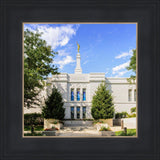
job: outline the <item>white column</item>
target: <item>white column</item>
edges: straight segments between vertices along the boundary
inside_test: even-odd
[[[82,70],[81,67],[80,62],[81,56],[80,58],[80,53],[77,53],[76,60],[77,64],[76,62],[75,74],[82,74]]]
[[[87,116],[91,114],[91,110],[89,106],[86,106],[86,118],[91,118]],[[88,113],[88,112],[90,112]],[[90,113],[90,114],[89,113]]]
[[[83,117],[83,114],[82,109],[83,109],[81,105],[80,107],[80,119],[84,118]]]
[[[81,97],[80,101],[83,101],[83,88],[81,88],[80,91],[80,99]]]
[[[78,89],[74,88],[74,101],[77,101],[76,96],[77,98],[77,90]]]

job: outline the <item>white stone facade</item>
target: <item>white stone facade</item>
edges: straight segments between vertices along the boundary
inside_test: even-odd
[[[39,107],[28,109],[24,108],[24,113],[42,112],[41,111],[41,109],[44,104],[44,101],[51,92],[53,86],[57,87],[58,89],[61,93],[64,101],[65,115],[65,119],[71,119],[71,107],[74,107],[74,113],[72,112],[74,115],[74,119],[81,119],[85,118],[90,119],[92,118],[91,113],[91,106],[92,98],[95,93],[95,92],[102,81],[106,81],[107,85],[107,89],[109,89],[113,97],[113,101],[115,106],[115,112],[121,112],[125,111],[129,113],[131,108],[136,106],[136,85],[134,84],[129,84],[127,80],[127,78],[107,78],[105,77],[105,73],[98,73],[82,74],[82,70],[80,64],[80,55],[78,52],[77,57],[77,63],[75,71],[75,73],[73,74],[62,73],[58,75],[53,75],[50,79],[49,77],[47,81],[48,85],[43,92],[43,97],[41,105]],[[74,100],[71,100],[71,91],[74,92]],[[79,95],[80,100],[78,102],[77,99],[77,90],[80,94],[80,97]],[[79,115],[77,115],[77,108],[79,112],[79,108],[80,110]],[[85,93],[85,101],[83,98],[84,95],[83,90]],[[72,93],[72,97],[73,99],[73,95]]]

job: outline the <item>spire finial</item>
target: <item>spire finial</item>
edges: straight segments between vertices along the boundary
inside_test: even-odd
[[[78,53],[79,53],[80,46],[77,41]]]

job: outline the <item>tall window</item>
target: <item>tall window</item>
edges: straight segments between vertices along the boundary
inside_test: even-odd
[[[80,89],[77,89],[77,101],[80,101]]]
[[[80,119],[80,107],[77,107],[77,119]]]
[[[74,89],[71,89],[71,101],[74,101]]]
[[[71,107],[71,119],[74,119],[74,107]]]
[[[136,101],[136,88],[134,91],[134,101]]]
[[[83,107],[83,118],[86,118],[86,107]]]
[[[83,101],[86,101],[86,89],[83,89]]]
[[[128,101],[131,101],[132,99],[132,90],[130,88],[128,91]]]

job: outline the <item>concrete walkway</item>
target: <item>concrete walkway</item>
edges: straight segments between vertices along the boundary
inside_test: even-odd
[[[95,127],[91,126],[68,126],[66,127],[62,127],[64,128],[60,130],[58,134],[58,136],[63,136],[61,137],[66,136],[70,136],[74,137],[75,136],[90,137],[101,136],[99,131],[97,131],[97,129]]]

